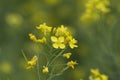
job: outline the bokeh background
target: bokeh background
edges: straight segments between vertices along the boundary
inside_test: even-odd
[[[95,21],[90,20],[89,22],[82,22],[80,19],[85,10],[85,5],[87,1],[88,0],[0,0],[0,80],[36,80],[38,79],[36,74],[33,70],[29,70],[31,71],[25,69],[25,65],[26,63],[21,51],[22,50],[24,51],[28,58],[32,57],[36,52],[38,48],[35,47],[34,43],[30,40],[29,39],[28,34],[35,31],[35,26],[45,22],[47,25],[54,26],[59,26],[62,24],[70,28],[73,32],[75,37],[78,41],[79,48],[72,50],[72,53],[74,53],[72,58],[78,62],[79,63],[74,70],[70,69],[66,71],[63,75],[57,78],[57,80],[80,80],[82,77],[84,80],[88,80],[88,76],[90,75],[90,69],[93,68],[97,68],[101,71],[100,72],[105,74],[109,76],[109,80],[120,80],[120,14],[120,1],[118,0],[110,0],[110,12],[105,15],[101,15],[101,18],[98,20],[93,20]]]

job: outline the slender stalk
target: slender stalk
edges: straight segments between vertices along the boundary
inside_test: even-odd
[[[53,75],[51,74],[49,79],[46,80],[50,80],[55,77],[58,76],[63,75],[61,74],[69,68],[69,66],[67,66],[60,71],[60,72]]]
[[[61,54],[65,51],[65,49],[63,50],[62,51],[58,53],[59,54],[55,56],[51,61],[51,62],[48,63],[47,66],[51,65]]]
[[[54,77],[57,76],[59,76],[70,67],[68,66],[64,68],[60,71],[60,72],[54,75]]]
[[[40,73],[39,70],[40,72],[39,67],[39,61],[38,63],[39,59],[39,53],[38,55],[38,59],[37,64],[37,68],[38,80],[42,80],[40,78]]]
[[[52,56],[51,59],[53,57],[53,59],[48,62],[46,66],[51,66],[52,63],[60,56],[61,56],[61,55],[65,50],[65,49],[61,51],[54,57]],[[48,79],[46,80],[51,80],[54,76],[53,77],[54,68],[55,67],[53,67],[50,74]]]
[[[28,60],[23,50],[21,50],[23,56],[26,62],[28,62]]]
[[[48,66],[52,58],[55,58],[53,57],[58,56],[56,55],[57,51],[55,52],[53,53],[55,54],[52,54],[49,60],[50,61],[48,61],[46,66]]]
[[[47,80],[51,80],[52,78],[53,73],[54,71],[54,67],[53,67],[49,76]]]

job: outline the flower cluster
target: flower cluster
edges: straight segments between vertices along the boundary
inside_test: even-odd
[[[101,74],[98,69],[91,69],[91,71],[92,75],[90,77],[89,75],[89,80],[108,80],[108,76],[104,75],[106,74]]]
[[[110,9],[108,7],[110,4],[109,0],[90,0],[86,3],[85,7],[86,7],[85,13],[83,13],[82,17],[81,15],[81,20],[84,21],[97,20],[101,17],[100,16],[99,13],[103,13],[104,14],[110,12]]]
[[[59,27],[51,27],[47,25],[44,23],[36,27],[36,29],[40,31],[41,32],[40,35],[41,38],[38,37],[38,38],[32,33],[29,34],[29,38],[36,43],[40,43],[41,44],[43,48],[45,48],[45,52],[43,52],[47,54],[46,58],[46,63],[44,65],[40,65],[42,66],[42,68],[41,72],[44,74],[49,74],[50,72],[49,78],[47,75],[48,79],[46,80],[52,80],[50,79],[56,76],[60,75],[69,68],[75,69],[74,68],[74,66],[77,64],[79,64],[75,61],[71,60],[66,63],[67,62],[65,62],[61,64],[60,65],[57,61],[59,61],[59,57],[64,57],[62,58],[70,59],[70,58],[72,54],[71,52],[66,52],[67,48],[72,49],[76,48],[77,46],[78,48],[77,41],[72,35],[68,28],[63,25],[62,25]],[[27,62],[27,67],[25,68],[29,69],[33,68],[36,64],[37,66],[37,62],[42,62],[38,60],[39,56],[38,58],[39,54],[38,56],[34,56],[31,60]],[[57,66],[60,66],[64,69],[57,71],[53,69],[60,68]],[[46,53],[47,50],[46,49],[49,49],[50,50],[49,53]],[[50,57],[47,57],[48,56]]]
[[[53,47],[57,49],[64,49],[68,46],[73,49],[73,48],[78,47],[77,44],[76,46],[77,40],[75,40],[72,36],[70,32],[67,28],[66,26],[65,28],[62,24],[61,26],[57,28],[55,26],[55,28],[47,26],[44,22],[43,24],[40,25],[35,28],[39,29],[43,34],[45,36],[40,39],[37,39],[36,36],[31,33],[29,35],[30,39],[34,41],[35,42],[42,43],[46,43],[47,40],[46,39],[48,35],[50,36],[52,44]]]
[[[77,42],[71,35],[67,28],[62,25],[60,27],[52,29],[54,30],[54,33],[53,34],[55,35],[51,36],[51,41],[53,42],[53,46],[54,48],[58,48],[62,49],[66,48],[67,45],[69,45],[69,47],[73,49],[73,48],[78,47],[76,44]]]

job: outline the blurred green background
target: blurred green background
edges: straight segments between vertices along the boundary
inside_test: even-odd
[[[90,75],[90,71],[88,71],[92,68],[97,68],[101,71],[100,72],[105,74],[109,76],[109,80],[120,80],[120,22],[119,24],[120,18],[120,1],[118,0],[110,0],[110,5],[109,7],[111,11],[108,14],[101,16],[101,19],[97,21],[93,21],[92,23],[82,23],[80,20],[80,16],[84,13],[85,9],[85,4],[87,0],[0,0],[0,80],[36,80],[38,79],[36,73],[32,70],[29,71],[25,69],[25,65],[26,63],[21,51],[23,49],[28,58],[34,55],[36,48],[34,44],[31,40],[29,40],[28,34],[34,31],[35,31],[35,26],[45,22],[47,25],[54,26],[59,26],[63,24],[64,25],[72,29],[73,32],[75,37],[78,41],[79,48],[76,48],[70,52],[74,53],[72,58],[78,62],[79,63],[74,70],[70,69],[67,71],[61,76],[56,79],[57,80],[80,80],[82,77],[84,80],[88,80],[88,76]]]

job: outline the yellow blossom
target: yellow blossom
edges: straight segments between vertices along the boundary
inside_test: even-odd
[[[101,76],[102,80],[108,80],[108,77],[106,75],[102,74]]]
[[[96,76],[100,75],[100,73],[98,69],[91,69],[91,73]]]
[[[32,66],[35,66],[37,62],[38,59],[37,56],[34,56],[31,60],[27,62],[27,66],[26,69],[30,69],[34,67]]]
[[[61,37],[63,36],[56,38],[58,37],[53,36],[52,35],[51,40],[53,43],[53,47],[57,49],[60,48],[60,49],[64,49],[66,47],[64,43],[65,39],[64,41],[64,37]]]
[[[110,4],[109,0],[88,0],[88,1],[85,6],[86,8],[85,12],[83,14],[80,18],[81,21],[86,22],[91,22],[91,20],[94,21],[99,19],[100,17],[100,13],[104,13],[103,14],[110,12],[110,9],[108,7]]]
[[[5,17],[6,21],[8,24],[9,25],[12,27],[18,27],[22,25],[23,21],[23,17],[19,14],[13,13],[9,13],[11,14],[7,14]]]
[[[48,26],[44,23],[42,24],[41,24],[37,27],[36,28],[41,30],[41,33],[42,31],[45,35],[50,33],[52,29],[53,28]]]
[[[78,64],[77,63],[76,61],[72,61],[72,60],[68,62],[67,65],[72,68],[74,69],[74,65]]]
[[[93,74],[89,77],[89,80],[108,80],[108,76],[104,75],[106,74],[101,74],[98,69],[91,69],[91,73]]]
[[[44,73],[48,73],[49,72],[48,67],[43,66],[43,68],[42,72]]]
[[[36,40],[36,42],[45,43],[46,43],[46,38],[44,37],[41,39]]]
[[[66,43],[70,41],[72,38],[71,34],[70,36],[69,34],[66,38]]]
[[[69,43],[70,48],[74,49],[72,48],[77,47],[79,47],[75,44],[77,43],[77,39],[76,41],[71,35],[68,35],[66,38],[66,42],[64,43]]]
[[[60,26],[62,27],[57,27],[59,28],[55,29],[56,31],[55,35],[58,36],[65,36],[69,34],[68,30],[67,29],[67,28],[62,25]]]
[[[104,13],[106,13],[110,11],[110,9],[106,8],[104,4],[102,3],[98,3],[100,4],[96,5],[96,8]]]
[[[30,39],[34,41],[34,42],[45,43],[46,43],[46,38],[44,37],[41,39],[37,39],[36,36],[31,33],[29,35]]]
[[[70,48],[74,49],[72,48],[77,47],[78,47],[76,44],[77,42],[74,38],[70,40],[69,44]]]
[[[31,40],[36,41],[36,39],[37,41],[36,36],[31,33],[30,32],[29,36]]]
[[[68,60],[72,54],[73,53],[66,53],[62,55],[64,56],[63,57],[67,58]]]
[[[97,20],[101,19],[100,18],[100,15],[98,13],[94,12],[91,12],[90,14],[89,9],[87,12],[83,14],[80,18],[81,21],[86,22],[90,22]],[[93,21],[91,21],[91,20],[92,20]]]

